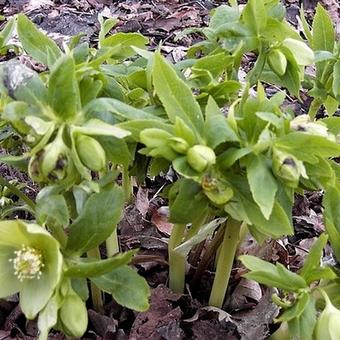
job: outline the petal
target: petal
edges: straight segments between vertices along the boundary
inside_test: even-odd
[[[0,298],[4,298],[12,295],[16,293],[20,290],[21,283],[18,279],[14,274],[14,270],[13,265],[9,260],[14,257],[15,248],[0,246],[0,271],[1,275],[0,294]]]
[[[25,224],[22,222],[18,220],[11,220],[7,221],[1,221],[0,224],[0,246],[2,245],[11,246],[16,248],[20,248],[22,245],[27,243],[26,231]]]
[[[34,319],[39,312],[43,309],[48,302],[52,295],[54,291],[54,287],[52,288],[50,287],[48,279],[46,279],[46,275],[43,274],[40,279],[28,279],[24,280],[20,293],[20,305],[23,312],[28,319]]]

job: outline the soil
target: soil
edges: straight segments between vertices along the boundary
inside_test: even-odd
[[[122,249],[140,248],[140,252],[134,260],[134,265],[147,280],[152,290],[150,310],[143,313],[135,313],[116,304],[108,298],[105,307],[105,315],[99,314],[89,307],[89,328],[83,339],[131,339],[135,340],[182,339],[266,339],[275,328],[272,321],[278,314],[278,308],[270,301],[273,291],[259,285],[241,278],[244,269],[236,262],[234,267],[228,297],[222,310],[206,306],[213,275],[212,266],[197,280],[192,281],[197,262],[193,256],[187,267],[188,281],[185,294],[175,294],[166,287],[168,274],[167,257],[167,244],[172,225],[168,221],[167,202],[157,196],[158,191],[173,180],[174,174],[169,173],[164,178],[148,179],[141,185],[135,187],[134,203],[126,207],[125,215],[119,226]],[[123,0],[119,1],[105,0],[62,0],[58,1],[42,0],[33,1],[25,0],[0,0],[0,14],[8,17],[23,11],[43,30],[60,44],[77,33],[85,33],[84,39],[96,44],[99,29],[98,14],[108,17],[116,17],[120,21],[114,31],[131,32],[138,31],[150,38],[150,48],[154,49],[162,41],[162,52],[175,62],[181,60],[189,46],[201,38],[197,33],[181,38],[177,35],[185,28],[202,27],[208,23],[209,13],[212,9],[226,1],[192,0]],[[246,239],[240,248],[240,252],[259,256],[273,262],[279,261],[293,269],[300,268],[308,251],[317,237],[324,229],[322,220],[321,193],[315,193],[297,197],[294,209],[294,224],[296,232],[294,236],[276,241],[269,241],[260,246],[250,237]],[[37,339],[37,330],[35,321],[26,322],[18,305],[18,298],[14,296],[9,299],[0,300],[0,340],[14,338]],[[302,2],[309,21],[313,17],[314,9],[319,0],[285,0],[288,20],[297,27],[298,23],[296,17]],[[14,179],[25,185],[24,191],[33,199],[39,189],[30,182],[26,174],[5,165],[0,164],[0,175],[8,179]],[[340,6],[337,0],[322,0],[323,5],[329,10],[340,34]],[[306,109],[310,98],[306,97],[303,103],[298,103],[293,97],[291,103],[297,111]],[[62,334],[54,332],[49,339],[65,339]],[[335,262],[330,250],[324,259],[330,263]],[[1,60],[9,59],[12,55],[8,55]],[[35,69],[40,66],[31,64]],[[23,218],[27,216],[16,215]]]

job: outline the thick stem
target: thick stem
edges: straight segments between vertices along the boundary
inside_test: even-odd
[[[114,231],[106,240],[106,246],[107,256],[108,258],[113,256],[119,252],[120,250],[119,244],[117,230],[117,226]]]
[[[220,253],[217,264],[216,272],[211,293],[209,301],[209,305],[217,307],[222,308],[223,303],[227,289],[229,281],[235,255],[239,240],[240,227],[240,223],[230,218],[228,221],[225,231]]]
[[[100,289],[91,282],[90,284],[92,301],[94,309],[98,312],[103,314],[104,312],[102,293]],[[99,248],[97,247],[93,249],[92,249],[87,252],[88,257],[99,259],[101,258]]]
[[[185,271],[186,259],[181,255],[173,251],[177,247],[182,242],[185,230],[185,224],[175,224],[172,230],[168,245],[169,265],[169,286],[171,290],[177,293],[184,293],[185,277]]]
[[[34,211],[35,211],[35,203],[28,197],[23,193],[16,187],[8,181],[2,177],[0,175],[0,185],[5,186],[13,193],[17,196],[23,201]]]

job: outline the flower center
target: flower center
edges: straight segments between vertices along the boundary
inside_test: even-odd
[[[41,270],[44,266],[42,260],[42,256],[41,251],[31,247],[23,245],[21,249],[14,252],[15,258],[8,260],[13,263],[14,273],[18,278],[21,282],[25,279],[40,279],[42,274]]]

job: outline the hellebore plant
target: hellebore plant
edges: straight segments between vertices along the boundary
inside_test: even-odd
[[[103,292],[110,293],[119,304],[140,311],[148,309],[149,289],[144,279],[128,266],[136,251],[119,253],[117,229],[125,204],[132,198],[130,176],[158,175],[172,167],[179,178],[166,191],[170,208],[170,220],[174,225],[169,242],[169,287],[177,292],[184,292],[186,260],[194,257],[198,267],[193,281],[197,281],[212,259],[216,256],[216,272],[209,301],[210,305],[222,308],[238,245],[248,230],[258,242],[293,234],[292,211],[295,193],[303,194],[305,190],[324,190],[324,216],[327,235],[320,236],[299,273],[291,272],[279,263],[275,265],[246,255],[240,259],[250,271],[245,277],[282,290],[273,300],[284,310],[278,319],[282,324],[278,333],[286,334],[286,324],[290,335],[306,339],[338,338],[338,327],[333,323],[340,307],[338,275],[336,269],[320,265],[322,250],[329,239],[336,257],[340,259],[340,203],[339,166],[333,159],[340,156],[340,124],[335,116],[315,121],[315,113],[322,103],[332,115],[339,105],[338,47],[328,13],[319,5],[311,32],[305,19],[301,18],[310,48],[284,19],[284,8],[278,1],[250,0],[242,9],[235,1],[214,10],[209,26],[201,30],[207,39],[189,48],[187,60],[171,65],[159,52],[151,53],[144,49],[149,40],[137,33],[108,34],[117,21],[100,19],[99,48],[91,48],[77,36],[61,48],[41,32],[22,14],[7,24],[0,36],[0,49],[8,40],[15,24],[23,50],[47,68],[41,75],[14,61],[0,64],[0,109],[2,125],[9,125],[20,137],[27,151],[22,155],[2,155],[0,160],[23,169],[42,187],[34,203],[19,188],[1,178],[0,182],[25,203],[12,209],[27,209],[36,220],[31,223],[19,220],[0,221],[0,268],[6,275],[0,288],[1,298],[19,291],[21,306],[27,318],[37,317],[41,340],[46,339],[51,328],[60,330],[69,336],[80,337],[85,333],[88,324],[86,304],[91,292],[92,305],[103,312]],[[306,85],[314,99],[310,112],[296,117],[284,104],[287,94],[280,90],[269,98],[261,81],[283,87],[298,98],[301,87]],[[251,54],[256,61],[243,82],[239,78],[241,61]],[[306,67],[316,63],[316,76],[306,74]],[[103,259],[100,246],[105,242],[107,258]],[[203,253],[203,242],[210,237],[211,241]],[[120,174],[122,185],[116,184]]]

